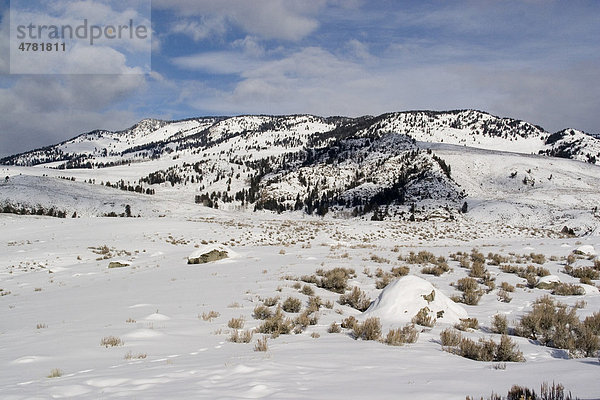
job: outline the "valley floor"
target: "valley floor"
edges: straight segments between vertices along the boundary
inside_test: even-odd
[[[357,276],[349,281],[349,286],[359,286],[373,300],[380,294],[371,275],[379,268],[386,270],[406,264],[412,274],[426,279],[447,296],[459,293],[451,284],[468,274],[457,262],[449,261],[451,271],[438,277],[421,273],[421,266],[397,260],[422,249],[447,258],[452,253],[476,248],[484,254],[544,254],[546,261],[543,266],[566,283],[579,281],[563,272],[565,258],[580,245],[590,245],[600,250],[600,237],[567,238],[548,231],[511,228],[498,224],[381,222],[287,217],[252,213],[243,218],[225,213],[215,213],[202,217],[82,218],[68,219],[0,214],[0,385],[3,399],[89,398],[190,399],[270,398],[283,399],[367,399],[463,399],[467,396],[489,396],[493,391],[504,395],[514,383],[536,389],[544,382],[559,382],[581,399],[600,398],[599,363],[598,358],[569,358],[565,351],[544,347],[526,339],[513,337],[527,361],[502,364],[469,360],[442,350],[439,333],[449,326],[420,327],[418,342],[397,347],[374,341],[354,340],[348,331],[328,333],[329,325],[361,312],[338,303],[339,294],[311,285],[317,297],[333,303],[333,308],[321,307],[318,322],[301,333],[267,338],[268,351],[254,351],[261,334],[255,332],[250,343],[231,343],[230,319],[243,317],[245,329],[252,331],[262,322],[253,318],[253,309],[269,297],[296,297],[306,304],[309,296],[300,292],[295,277],[314,274],[317,269],[354,268]],[[497,288],[484,295],[477,306],[463,305],[471,318],[477,318],[481,328],[467,336],[500,339],[490,331],[492,316],[501,312],[513,325],[546,290],[517,287],[509,303],[499,302]],[[600,310],[600,296],[592,285],[585,296],[555,296],[570,307],[583,299],[585,306],[576,310],[581,319]],[[229,258],[205,264],[187,265],[189,254],[217,247],[228,251]],[[526,280],[487,265],[498,286],[503,280],[516,287]],[[101,346],[101,339],[113,336],[123,343],[112,347]],[[111,261],[128,265],[109,269]],[[383,322],[384,333],[395,325]]]

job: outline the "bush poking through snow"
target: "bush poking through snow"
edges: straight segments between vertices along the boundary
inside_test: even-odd
[[[111,347],[121,346],[125,343],[119,338],[114,336],[108,336],[103,338],[102,337],[100,344],[106,348]]]
[[[277,295],[276,297],[272,297],[264,299],[263,302],[264,306],[269,307],[275,306],[279,302],[279,298]]]
[[[349,316],[342,321],[341,326],[341,327],[345,329],[349,329],[354,330],[355,328],[358,324],[359,323],[357,319],[353,316]]]
[[[500,334],[507,334],[508,332],[508,324],[507,317],[504,315],[500,314],[496,314],[493,316],[491,328],[492,332]]]
[[[63,374],[63,373],[60,369],[56,368],[55,368],[51,370],[49,376],[48,374],[47,378],[57,378],[62,376]]]
[[[477,281],[473,277],[460,278],[455,285],[457,289],[463,292],[461,296],[452,298],[453,300],[469,305],[477,305],[483,293],[479,288]]]
[[[253,331],[249,330],[242,331],[235,329],[231,334],[229,338],[229,341],[235,343],[249,343],[251,340],[253,335]]]
[[[282,307],[285,312],[294,313],[298,313],[300,310],[302,306],[302,302],[298,299],[293,297],[289,297],[282,303]]]
[[[328,333],[339,333],[341,332],[341,328],[339,324],[336,324],[338,323],[334,321],[329,327],[328,329]]]
[[[353,329],[353,334],[355,339],[370,340],[379,340],[381,336],[381,324],[379,318],[375,317],[369,317],[364,322],[356,324]]]
[[[451,347],[458,346],[463,336],[459,332],[454,329],[447,328],[440,333],[440,339],[442,347]]]
[[[406,327],[389,330],[384,341],[387,345],[400,346],[406,343],[414,343],[417,341],[419,333],[415,325],[407,325]]]
[[[212,320],[220,316],[221,315],[217,312],[212,310],[208,312],[209,313],[203,312],[201,316],[202,320],[210,322],[212,322]]]
[[[573,398],[570,392],[566,393],[562,384],[553,384],[550,387],[546,382],[541,385],[539,396],[534,390],[522,386],[514,385],[512,387],[508,392],[506,398],[493,393],[487,400],[568,400],[575,400],[578,398]],[[466,400],[476,400],[478,399],[466,395]],[[482,396],[480,399],[485,400]]]
[[[266,352],[268,349],[267,336],[263,336],[263,337],[258,339],[254,347],[254,351],[261,352]]]
[[[315,294],[314,290],[311,286],[307,285],[304,285],[300,291],[301,293],[306,295],[308,296],[312,296]]]
[[[585,290],[580,286],[575,284],[565,283],[557,283],[554,287],[551,293],[555,295],[567,296],[580,295],[585,295]]]
[[[479,324],[477,319],[475,318],[462,318],[464,319],[460,319],[460,323],[456,324],[455,323],[455,328],[462,331],[475,330],[479,329]]]
[[[432,318],[430,314],[431,310],[427,307],[423,307],[413,318],[411,322],[418,325],[430,327],[433,327],[435,323],[435,318]]]
[[[228,321],[228,327],[234,329],[242,329],[244,325],[245,322],[243,317],[241,316],[238,318],[233,318]]]
[[[491,339],[486,339],[480,338],[478,343],[471,339],[462,337],[460,333],[446,329],[441,333],[440,338],[445,351],[467,358],[478,361],[515,362],[524,362],[525,360],[517,345],[506,335],[502,335],[500,342],[496,343]]]
[[[577,316],[575,308],[570,308],[548,296],[537,299],[531,311],[522,317],[516,329],[516,335],[539,341],[543,345],[567,350],[572,357],[584,356],[588,357],[595,356],[600,346],[598,335],[594,327],[594,321],[596,317],[582,323]]]
[[[341,295],[338,302],[342,305],[347,305],[360,311],[364,311],[370,307],[371,301],[363,291],[359,287],[354,287],[350,293]]]
[[[255,319],[264,320],[270,318],[273,314],[269,308],[264,305],[258,305],[254,308],[253,312],[253,316]]]
[[[294,325],[293,321],[289,318],[284,318],[284,316],[281,307],[278,307],[275,313],[271,316],[263,321],[263,322],[258,328],[258,333],[271,334],[274,338],[282,334],[289,334],[292,330]]]

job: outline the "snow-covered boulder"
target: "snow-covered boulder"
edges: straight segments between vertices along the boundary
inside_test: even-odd
[[[464,308],[454,302],[436,288],[429,282],[417,276],[408,275],[392,282],[382,291],[378,297],[363,314],[366,317],[378,317],[384,321],[395,323],[410,323],[414,316],[422,309],[426,307],[431,311],[430,315],[440,323],[459,323],[461,319],[469,317]]]
[[[552,289],[554,288],[556,284],[560,283],[561,281],[559,277],[555,275],[546,275],[548,276],[540,277],[536,285],[537,288],[542,289]]]
[[[573,251],[577,254],[579,254],[589,256],[594,256],[597,254],[593,246],[591,245],[581,245],[583,246],[579,246],[576,250]]]

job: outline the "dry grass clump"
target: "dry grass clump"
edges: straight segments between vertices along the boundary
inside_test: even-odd
[[[595,315],[583,322],[577,317],[575,308],[570,308],[548,296],[545,296],[536,300],[531,311],[522,317],[515,330],[516,334],[534,340],[545,346],[567,350],[571,356],[577,357],[582,356],[595,356],[600,346],[598,325],[600,325],[600,316]]]
[[[278,304],[280,298],[277,296],[273,297],[270,297],[263,300],[263,305],[267,307],[271,307],[277,305],[277,302]]]
[[[39,323],[36,325],[36,329],[43,329],[47,328],[47,325],[44,323]]]
[[[466,277],[458,280],[454,285],[457,289],[464,293],[460,296],[453,296],[452,300],[456,302],[460,302],[469,305],[477,305],[479,301],[483,294],[483,291],[479,289],[478,283],[475,279],[470,277]]]
[[[360,311],[365,311],[371,305],[371,300],[367,296],[359,287],[354,287],[350,293],[341,295],[338,302],[342,305],[347,305]]]
[[[539,396],[534,390],[522,386],[514,385],[512,387],[508,392],[506,398],[494,393],[487,400],[577,400],[578,398],[572,397],[571,393],[566,392],[562,384],[553,384],[550,387],[546,382],[541,385]],[[466,400],[475,400],[477,399],[466,395]],[[482,396],[480,399],[485,400]]]
[[[538,267],[531,265],[527,266],[526,268],[512,265],[503,265],[499,267],[503,272],[507,273],[511,273],[515,274],[520,277],[527,280],[527,285],[531,288],[535,287],[537,281],[537,277],[542,277],[550,275],[550,273],[548,269],[542,267]]]
[[[318,296],[310,296],[308,300],[307,310],[311,313],[318,312],[323,304],[323,303],[320,297]]]
[[[389,330],[384,341],[387,345],[400,346],[406,343],[414,343],[418,340],[419,333],[415,325],[407,325],[406,327]]]
[[[338,323],[334,321],[329,327],[328,329],[328,333],[339,333],[341,332],[341,328],[339,324],[336,324]]]
[[[220,316],[220,313],[211,310],[211,311],[207,312],[209,313],[203,312],[201,316],[202,320],[211,322],[214,319]],[[129,320],[126,322],[130,322]]]
[[[63,372],[59,369],[57,368],[55,368],[51,370],[49,375],[47,375],[47,378],[57,378],[62,376],[63,374]]]
[[[359,323],[357,319],[353,316],[350,316],[342,320],[341,327],[345,329],[349,329],[353,330]]]
[[[372,254],[370,258],[371,261],[378,263],[385,263],[389,264],[390,262],[390,260],[383,257],[377,256],[379,255]]]
[[[478,361],[517,362],[525,362],[523,355],[519,350],[517,344],[512,341],[507,335],[502,335],[499,344],[491,339],[486,339],[480,338],[478,342],[471,339],[462,337],[460,333],[456,332],[452,333],[445,330],[440,336],[445,351],[467,358]]]
[[[268,350],[267,336],[263,336],[262,338],[258,339],[255,345],[254,350],[254,351],[265,352]]]
[[[269,318],[273,315],[272,311],[266,306],[264,305],[258,305],[254,308],[253,313],[253,318],[261,320],[264,320]]]
[[[297,313],[301,310],[302,304],[301,300],[298,299],[293,297],[289,297],[282,303],[282,307],[285,312],[293,313]]]
[[[310,325],[316,325],[318,321],[318,317],[316,314],[312,313],[308,310],[304,310],[303,312],[299,314],[294,321],[295,325],[294,333],[300,333]]]
[[[307,284],[305,285],[304,285],[300,291],[300,293],[301,293],[308,296],[313,296],[315,293],[313,288]]]
[[[289,334],[292,330],[294,326],[294,322],[289,318],[285,318],[281,307],[278,307],[275,313],[268,318],[264,320],[262,324],[257,329],[259,333],[270,334],[275,338],[281,334]]]
[[[453,347],[459,345],[462,338],[462,336],[459,332],[451,328],[447,328],[440,333],[441,345],[445,347]]]
[[[242,331],[235,329],[231,334],[229,338],[229,341],[235,343],[248,343],[252,340],[253,332],[252,330],[248,330]]]
[[[381,324],[379,318],[375,317],[369,317],[364,322],[355,324],[353,331],[353,335],[355,339],[370,340],[379,340],[381,336]]]
[[[341,294],[347,289],[347,279],[356,277],[355,269],[337,267],[330,270],[317,269],[316,275],[304,276],[300,278],[303,282],[315,284],[319,287]]]
[[[507,317],[504,315],[500,314],[496,314],[493,316],[491,328],[492,332],[500,334],[507,334],[508,332],[508,324]]]
[[[414,324],[420,325],[422,326],[433,327],[436,321],[436,319],[431,316],[432,311],[427,307],[423,307],[412,319],[411,322]]]
[[[507,292],[514,292],[515,288],[512,284],[511,286],[508,282],[502,282],[500,286],[501,289]]]
[[[543,264],[546,262],[546,259],[544,255],[540,253],[541,254],[530,253],[529,258],[533,263],[542,265]]]
[[[579,278],[581,283],[591,284],[591,281],[600,279],[600,271],[592,267],[586,267],[574,268],[568,265],[564,267],[564,272],[576,278]]]
[[[134,354],[130,351],[126,354],[125,353],[124,359],[127,360],[138,359],[138,360],[147,358],[147,354],[146,353],[142,353]]]
[[[585,295],[585,290],[580,286],[575,284],[567,283],[563,283],[562,282],[554,284],[551,294],[564,296]]]
[[[490,252],[487,257],[488,261],[488,265],[498,266],[504,263],[508,263],[509,261],[508,257],[503,256],[499,254],[494,254]]]
[[[114,336],[108,336],[103,338],[102,337],[100,344],[106,348],[111,347],[121,346],[125,343],[119,338]]]
[[[479,324],[477,319],[475,318],[462,318],[464,319],[460,319],[460,323],[454,325],[455,328],[462,331],[475,330],[479,329]]]
[[[233,318],[228,321],[228,327],[234,329],[242,329],[244,325],[245,321],[243,317],[241,316],[238,318]]]
[[[390,272],[384,272],[381,268],[377,268],[375,276],[379,278],[376,282],[376,288],[381,289],[385,288],[391,281],[397,278],[408,275],[410,272],[410,268],[405,266],[401,266],[397,267],[393,267]]]

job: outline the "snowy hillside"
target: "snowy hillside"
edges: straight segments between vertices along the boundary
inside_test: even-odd
[[[122,132],[95,131],[51,147],[3,159],[0,168],[0,364],[1,397],[12,400],[52,398],[237,399],[259,398],[328,399],[448,399],[506,394],[515,384],[539,391],[541,384],[560,384],[580,398],[599,399],[598,354],[600,347],[600,189],[599,140],[572,128],[552,134],[528,123],[469,110],[446,112],[419,111],[353,118],[301,115],[198,118],[181,121],[145,120]]]

